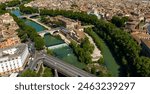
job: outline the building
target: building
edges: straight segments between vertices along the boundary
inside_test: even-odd
[[[16,44],[20,43],[20,39],[17,34],[16,30],[20,28],[19,27],[15,21],[14,20],[12,16],[11,17],[9,13],[5,13],[5,14],[0,16],[0,48],[4,48],[9,46],[18,45]]]
[[[150,35],[142,32],[134,32],[130,34],[132,35],[131,36],[135,39],[134,40],[138,42],[138,44],[141,44],[141,40],[143,39],[146,40],[150,40]]]
[[[59,31],[62,31],[63,34],[69,38],[73,38],[72,39],[77,41],[80,42],[80,40],[85,38],[84,32],[84,28],[81,26],[81,22],[70,19],[62,16],[56,16],[55,19],[60,22],[63,23],[65,28],[63,28]]]
[[[3,75],[8,75],[12,73],[21,71],[23,70],[25,66],[28,61],[29,54],[28,47],[26,44],[19,44],[17,45],[5,48],[1,48],[0,51],[0,73],[1,77]]]
[[[9,38],[8,38],[1,41],[0,39],[0,48],[5,48],[6,47],[13,46],[20,43],[20,38],[17,36]]]
[[[76,26],[82,23],[78,22],[80,21],[76,21],[62,16],[56,16],[55,18],[60,22],[64,24],[65,28],[70,29],[72,29]]]

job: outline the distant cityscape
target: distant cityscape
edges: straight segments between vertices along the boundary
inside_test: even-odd
[[[150,73],[145,70],[149,70],[149,67],[145,67],[150,65],[150,0],[82,0],[25,0],[27,1],[19,0],[0,0],[0,68],[0,76],[5,77],[17,77],[15,76],[24,77],[57,77],[68,76],[79,77],[110,76],[150,76]]]

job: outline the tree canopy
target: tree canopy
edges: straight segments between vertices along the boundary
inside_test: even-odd
[[[55,16],[60,15],[73,19],[78,20],[82,21],[80,22],[89,23],[95,25],[96,29],[95,32],[109,44],[109,48],[112,49],[113,52],[116,56],[119,62],[125,66],[127,70],[126,71],[129,75],[130,76],[137,76],[136,60],[140,58],[141,58],[139,54],[141,50],[141,48],[133,39],[129,33],[125,32],[122,30],[118,28],[113,24],[107,21],[97,19],[97,17],[93,15],[88,15],[87,13],[83,12],[78,12],[62,10],[50,10],[42,9],[44,10],[39,10],[41,11],[40,14],[43,15]],[[138,62],[141,62],[143,64],[141,60]],[[144,74],[139,74],[142,75]],[[145,72],[147,72],[146,70]]]
[[[126,24],[125,23],[128,19],[128,17],[122,17],[122,18],[117,16],[113,16],[111,20],[111,22],[117,26],[118,27],[122,27]]]
[[[23,32],[19,32],[22,33],[24,33],[19,35],[19,36],[21,39],[25,37],[27,37],[31,39],[35,44],[36,49],[39,50],[43,49],[45,44],[44,43],[44,39],[40,36],[38,34],[35,29],[25,24],[22,20],[18,18],[14,15],[12,15],[14,19],[17,23],[20,28]]]

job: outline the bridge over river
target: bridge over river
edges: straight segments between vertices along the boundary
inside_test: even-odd
[[[31,64],[30,62],[29,68],[32,70],[34,70],[34,68],[38,63],[41,59],[42,60],[44,64],[54,69],[63,74],[67,76],[76,77],[95,77],[95,75],[91,74],[76,67],[70,64],[66,63],[63,61],[57,58],[52,56],[48,56],[47,54],[41,53]]]

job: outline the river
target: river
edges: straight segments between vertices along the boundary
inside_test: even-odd
[[[73,50],[68,46],[64,46],[66,47],[56,48],[58,49],[53,49],[53,51],[56,56],[57,57],[64,61],[73,65],[77,67],[82,69],[85,68],[85,64],[79,62],[77,58],[73,52]],[[108,69],[112,75],[113,76],[119,76],[119,66],[116,62],[109,49],[103,40],[103,45],[102,47],[103,53],[105,64]],[[46,47],[59,44],[64,43],[63,40],[57,39],[57,38],[52,36],[48,34],[45,34],[44,38]],[[45,30],[46,29],[42,26],[34,22],[27,19],[23,20],[25,19],[22,20],[28,25],[34,28],[36,28],[34,29],[38,32]],[[18,11],[20,10],[14,10],[11,12],[17,16],[19,16],[22,14]]]
[[[73,50],[68,46],[64,46],[66,47],[57,48],[52,50],[56,56],[57,57],[62,60],[75,66],[82,69],[86,67],[85,64],[79,62],[77,58],[73,52]],[[58,44],[64,43],[64,41],[59,39],[55,37],[54,37],[48,33],[49,34],[45,34],[44,36],[45,46],[47,47],[55,45],[60,45]],[[42,26],[34,22],[27,19],[22,19],[25,23],[26,24],[32,27],[38,32],[45,30],[46,29]],[[10,12],[14,14],[17,16],[20,16],[21,14],[19,10],[14,10]]]

